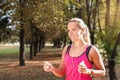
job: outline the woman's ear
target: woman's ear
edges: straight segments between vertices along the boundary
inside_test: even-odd
[[[81,28],[78,32],[79,35],[82,33]]]
[[[83,34],[84,32],[84,31],[80,29],[79,32],[79,34]]]
[[[78,32],[79,36],[82,36],[83,35],[83,31],[80,29]]]
[[[81,28],[81,32],[83,33],[80,33],[84,35],[85,33],[85,28]]]
[[[79,38],[80,40],[83,36],[83,31],[81,29],[78,31]]]

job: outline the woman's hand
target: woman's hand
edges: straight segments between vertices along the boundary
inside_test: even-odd
[[[88,69],[83,60],[78,66],[78,72],[81,73],[87,74],[91,75],[91,69]]]
[[[52,71],[53,67],[53,66],[50,62],[46,61],[45,60],[43,67],[46,72],[48,72]]]

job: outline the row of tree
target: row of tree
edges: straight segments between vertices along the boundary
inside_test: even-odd
[[[19,1],[13,0],[2,0],[0,6],[1,10],[0,15],[0,36],[0,41],[3,41],[12,38],[14,38],[10,40],[15,40],[15,38],[20,41],[20,64],[21,66],[25,65],[25,59],[24,54],[25,56],[24,49],[24,45],[26,44],[30,44],[30,59],[34,59],[32,57],[34,56],[44,48],[46,40],[47,41],[52,42],[54,43],[54,47],[61,47],[61,44],[65,45],[70,42],[68,38],[67,37],[66,29],[67,23],[70,18],[77,17],[82,18],[90,29],[91,36],[91,40],[92,44],[94,44],[102,48],[102,55],[107,59],[108,63],[110,78],[110,80],[117,80],[117,78],[115,70],[116,61],[116,57],[118,57],[118,44],[120,44],[120,36],[119,32],[120,28],[120,0],[17,0]],[[2,38],[5,36],[2,34],[6,34],[8,36],[7,32],[5,32],[6,29],[10,33],[8,37]],[[6,27],[10,25],[15,27],[15,30],[13,31],[8,27]],[[10,37],[11,35],[17,36],[20,38],[15,37]],[[2,17],[6,15],[6,18],[2,18]],[[10,18],[7,18],[9,14]]]

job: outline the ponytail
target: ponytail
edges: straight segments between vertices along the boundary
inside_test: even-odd
[[[87,43],[91,44],[90,35],[88,27],[86,25],[84,33],[83,38]]]

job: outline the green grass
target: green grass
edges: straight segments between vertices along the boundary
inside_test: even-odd
[[[18,58],[19,54],[19,47],[14,47],[10,48],[2,49],[0,51],[0,60],[3,59],[7,59],[10,58],[8,59],[12,58],[10,59],[17,58]],[[25,55],[29,55],[28,52],[29,54],[29,48],[25,48]],[[28,54],[26,54],[26,53],[27,53]]]
[[[0,55],[9,54],[18,54],[19,52],[19,47],[15,47],[13,48],[1,49],[0,51]],[[29,50],[29,48],[25,48],[25,51],[28,52]]]
[[[15,47],[13,48],[1,49],[0,51],[0,55],[9,54],[14,54],[19,53],[19,47]]]

